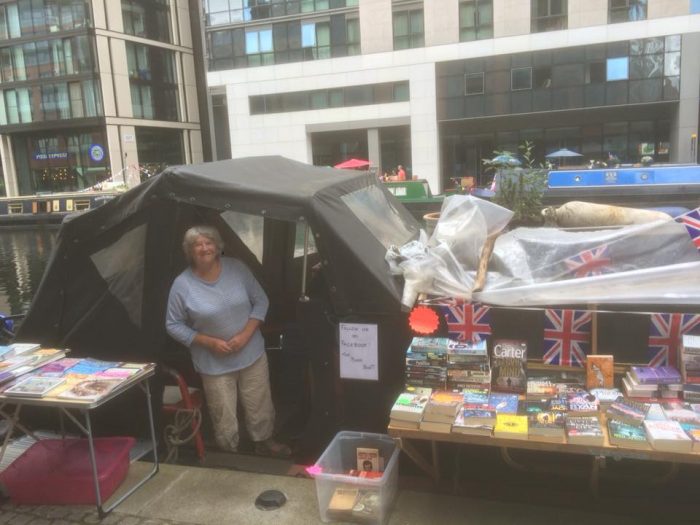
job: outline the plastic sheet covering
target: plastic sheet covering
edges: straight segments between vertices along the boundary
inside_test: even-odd
[[[447,197],[443,203],[440,218],[430,238],[422,231],[418,240],[410,242],[400,247],[391,247],[387,253],[387,258],[392,274],[403,275],[405,282],[401,304],[408,309],[413,305],[418,295],[422,293],[470,299],[482,247],[488,235],[496,233],[504,228],[512,216],[512,212],[487,201],[469,196],[458,196]]]
[[[389,250],[387,256],[392,272],[403,275],[406,281],[401,305],[410,309],[418,294],[444,295],[501,306],[523,306],[609,304],[658,304],[691,305],[700,304],[700,256],[683,225],[672,220],[593,231],[575,231],[552,228],[518,228],[501,235],[496,242],[489,266],[485,286],[481,292],[471,293],[482,245],[489,234],[502,230],[512,213],[489,202],[470,197],[456,196],[445,200],[442,213],[432,237],[428,239],[423,231],[420,240]]]
[[[141,327],[142,300],[144,276],[144,264],[146,225],[141,225],[129,231],[108,247],[100,250],[90,256],[100,275],[106,282],[110,291],[124,306],[132,322],[137,326]]]

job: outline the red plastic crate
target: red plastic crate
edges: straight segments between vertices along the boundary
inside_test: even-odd
[[[0,480],[14,504],[96,504],[96,499],[87,439],[47,439],[36,442],[0,474]],[[129,452],[136,440],[131,437],[94,438],[94,444],[101,498],[103,503],[111,496],[126,476],[129,466]]]

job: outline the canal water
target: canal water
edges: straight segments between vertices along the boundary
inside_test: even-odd
[[[25,229],[0,229],[0,313],[8,314],[18,314],[26,312],[39,285],[45,268],[52,252],[58,232],[58,228],[44,227],[34,227]]]

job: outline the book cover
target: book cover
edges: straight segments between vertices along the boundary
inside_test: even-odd
[[[612,355],[588,355],[586,358],[586,387],[589,391],[595,388],[612,388],[614,385],[614,359]]]
[[[66,399],[89,401],[96,401],[107,395],[109,392],[119,385],[123,381],[111,379],[88,379],[76,383],[70,388],[61,392],[58,397]]]
[[[447,338],[446,338],[413,337],[410,347],[410,351],[414,353],[424,353],[429,352],[446,355],[450,339]]]
[[[608,424],[609,438],[610,444],[617,446],[636,448],[648,448],[648,443],[644,426],[630,425],[615,419],[609,419]]]
[[[489,408],[496,411],[498,413],[509,413],[513,414],[518,413],[519,399],[517,394],[512,394],[496,392],[492,392],[489,396]]]
[[[63,378],[31,376],[21,380],[4,391],[4,394],[12,396],[43,397],[56,387],[62,384],[66,380]]]
[[[641,403],[631,400],[628,398],[623,398],[614,402],[607,408],[606,413],[609,420],[614,420],[636,426],[641,426],[649,409],[649,405],[645,403]]]
[[[37,373],[38,375],[47,376],[60,377],[65,375],[67,371],[81,360],[78,358],[62,358],[58,360],[45,365],[38,369]]]
[[[11,353],[15,355],[19,355],[39,349],[41,345],[37,343],[33,343],[27,342],[29,343],[14,343],[10,345]]]
[[[681,402],[663,402],[661,406],[667,419],[679,422],[680,423],[691,423],[700,425],[700,416],[697,412],[693,410],[690,404]]]
[[[527,381],[526,394],[528,399],[552,398],[558,395],[558,389],[556,385],[549,380],[535,379],[528,379]]]
[[[375,448],[370,448],[358,447],[356,450],[356,458],[357,470],[364,471],[371,471],[376,472],[380,471],[379,450]]]
[[[434,390],[431,395],[424,412],[424,416],[435,414],[438,415],[451,416],[453,421],[462,405],[464,397],[462,391],[458,390],[454,391],[442,390]]]
[[[70,373],[75,374],[91,375],[110,368],[118,367],[121,363],[117,362],[111,362],[88,358],[83,358],[70,369]]]
[[[407,421],[420,421],[432,392],[431,388],[417,387],[410,387],[399,395],[392,408],[390,414],[391,419],[399,419]]]
[[[452,427],[451,432],[472,435],[491,436],[493,432],[493,424],[472,424],[467,422],[466,423],[460,412],[457,417]]]
[[[643,384],[679,384],[682,382],[680,374],[674,367],[668,366],[657,367],[635,366],[631,366],[631,377],[638,383]]]
[[[566,416],[565,423],[567,438],[569,442],[575,444],[604,445],[604,434],[598,417],[594,416]]]
[[[463,424],[472,425],[488,425],[493,426],[496,421],[497,413],[495,410],[485,409],[469,409],[465,408],[460,413]]]
[[[549,400],[549,410],[553,411],[568,412],[568,396],[559,396]]]
[[[589,392],[596,397],[601,405],[608,405],[615,401],[620,397],[622,397],[621,391],[617,388],[594,388]]]
[[[492,385],[494,389],[502,392],[525,393],[527,386],[527,345],[526,341],[500,339],[494,341],[492,352],[491,366],[492,368]]]
[[[512,439],[528,439],[528,417],[524,415],[520,415],[507,413],[498,413],[496,423],[494,427],[494,436],[496,437]]]
[[[528,399],[525,404],[525,411],[526,415],[539,413],[546,412],[550,410],[550,399],[544,398],[542,399]]]
[[[692,448],[692,440],[686,433],[678,422],[669,420],[665,421],[652,421],[646,420],[644,424],[648,439],[654,449],[658,450],[676,452],[690,452]]]
[[[451,363],[471,363],[488,362],[488,354],[486,342],[484,339],[477,342],[463,342],[450,340],[448,344],[447,353],[447,360]]]
[[[563,439],[565,436],[565,414],[561,412],[541,412],[528,414],[528,420],[529,434],[537,436],[549,436]]]
[[[464,408],[472,408],[476,409],[481,408],[488,408],[489,404],[489,390],[484,388],[465,388],[463,391],[463,402]]]
[[[599,401],[593,394],[587,393],[581,393],[579,394],[572,394],[567,397],[567,402],[568,412],[574,415],[596,415],[599,410]]]

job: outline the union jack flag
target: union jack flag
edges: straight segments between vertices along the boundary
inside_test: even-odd
[[[678,357],[682,335],[696,331],[700,326],[700,315],[675,313],[656,313],[651,315],[650,330],[648,344],[649,361],[647,366],[671,366],[678,367]]]
[[[584,366],[587,352],[590,346],[590,336],[592,320],[592,313],[588,311],[573,310],[545,309],[544,341],[544,354],[543,359],[544,363],[565,366]]]
[[[676,220],[684,224],[690,236],[693,243],[700,252],[700,207],[685,214],[678,216]]]
[[[605,244],[594,248],[580,252],[564,260],[569,273],[571,273],[577,278],[600,275],[606,273],[612,273],[610,266],[612,261],[609,255],[608,245]]]
[[[484,339],[492,333],[490,323],[490,307],[477,303],[472,303],[456,300],[442,302],[437,305],[446,322],[449,337],[461,341],[466,341],[477,342]]]

